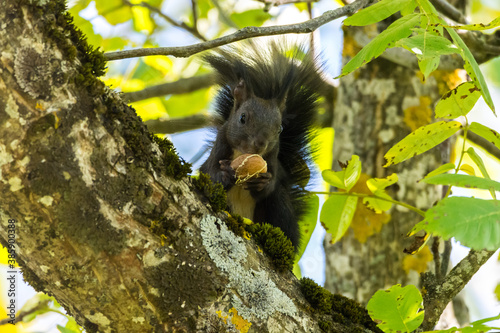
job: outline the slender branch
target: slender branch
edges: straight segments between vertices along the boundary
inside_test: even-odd
[[[198,16],[196,8],[196,0],[191,0],[192,11],[193,19],[193,27],[198,33],[197,24],[198,20]],[[207,40],[205,39],[203,38],[203,40]]]
[[[423,323],[421,327],[424,331],[432,330],[447,304],[462,290],[472,277],[486,262],[496,251],[492,251],[482,250],[481,251],[471,250],[467,256],[459,263],[454,267],[442,282],[436,281],[435,276],[431,273],[426,273],[422,274],[423,287],[427,291],[424,294],[424,301],[425,315]]]
[[[207,39],[199,33],[197,29],[196,22],[196,16],[194,8],[193,13],[195,18],[193,27],[188,26],[187,24],[183,22],[179,23],[167,15],[157,8],[145,2],[143,2],[136,4],[132,3],[128,0],[124,0],[125,4],[131,7],[136,6],[144,7],[157,14],[168,22],[172,25],[183,29],[187,31],[197,38],[201,40],[206,41]]]
[[[402,206],[412,211],[413,211],[422,216],[425,217],[425,212],[415,207],[405,203],[396,200],[362,193],[340,192],[312,192],[310,193],[316,194],[331,195],[335,195],[352,196],[360,198],[371,198],[375,199],[389,202],[397,205]]]
[[[439,252],[440,237],[435,236],[437,237],[433,237],[433,243],[431,247],[431,249],[433,256],[435,267],[435,272],[436,278],[439,282],[440,281],[442,277],[441,270],[441,256]]]
[[[466,140],[467,140],[478,146],[486,152],[495,158],[499,160],[500,160],[500,149],[499,149],[491,142],[478,135],[471,131],[468,131]],[[463,137],[463,132],[462,135]]]
[[[123,93],[123,99],[128,102],[135,102],[149,98],[173,94],[178,94],[189,93],[199,89],[206,88],[214,84],[215,82],[215,74],[208,74],[187,78],[179,79],[178,81],[161,84],[149,87],[139,91]]]
[[[351,15],[360,9],[365,7],[374,0],[357,0],[351,4],[334,10],[327,11],[320,16],[302,23],[278,26],[260,27],[246,27],[239,30],[232,34],[212,40],[183,47],[169,47],[145,48],[105,53],[104,56],[109,61],[137,57],[156,55],[171,55],[177,57],[188,57],[203,51],[234,42],[255,37],[268,36],[297,33],[309,33],[314,31],[321,26],[331,21],[341,17]]]
[[[451,240],[446,240],[444,243],[444,250],[442,254],[441,274],[441,276],[446,276],[447,273],[450,260],[451,251],[452,249]]]
[[[431,2],[436,8],[439,11],[446,16],[458,23],[465,24],[470,24],[465,16],[465,15],[452,5],[448,2],[445,0],[431,0]]]
[[[211,117],[204,114],[197,114],[195,115],[181,118],[161,119],[154,119],[146,121],[145,123],[150,131],[154,133],[170,134],[177,133],[185,131],[197,129],[208,126],[211,123],[212,119]]]
[[[42,309],[47,307],[50,300],[44,300],[35,306],[35,307],[31,308],[26,311],[21,311],[17,313],[14,320],[13,319],[14,324],[23,321],[24,318],[33,314],[37,312]],[[10,317],[0,320],[0,326],[8,324],[11,324],[12,319]],[[60,314],[65,315],[63,314],[59,312]]]

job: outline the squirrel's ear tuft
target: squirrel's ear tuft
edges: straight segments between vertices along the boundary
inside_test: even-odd
[[[243,79],[240,79],[239,81],[233,90],[233,94],[235,101],[236,105],[241,105],[243,102],[252,97],[252,92],[250,91],[248,86]]]

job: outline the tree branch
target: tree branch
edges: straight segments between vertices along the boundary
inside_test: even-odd
[[[181,118],[163,119],[154,119],[146,121],[145,123],[150,131],[154,133],[169,134],[177,133],[197,129],[208,126],[211,122],[211,117],[204,114],[197,114],[195,115]]]
[[[189,93],[199,89],[208,87],[214,84],[215,80],[214,74],[208,74],[187,78],[183,78],[174,82],[170,82],[149,87],[139,91],[123,93],[123,99],[128,102],[134,102],[150,98],[155,97],[173,94],[178,94]]]
[[[499,160],[500,160],[500,150],[492,143],[480,136],[468,130],[467,135],[467,140],[471,141],[473,143],[478,146],[486,152],[494,157]]]
[[[437,322],[446,305],[462,290],[472,277],[495,252],[484,250],[479,251],[471,250],[467,256],[459,263],[454,267],[442,282],[436,280],[435,276],[431,273],[426,273],[422,274],[423,287],[426,291],[424,295],[424,301],[425,315],[423,323],[421,327],[424,331],[431,330]]]
[[[183,47],[169,47],[145,48],[105,53],[104,56],[108,61],[145,56],[158,55],[171,55],[177,57],[188,57],[203,51],[231,43],[242,40],[257,37],[278,35],[296,33],[309,33],[314,31],[321,26],[331,21],[341,17],[351,15],[360,9],[365,7],[374,0],[357,0],[351,4],[337,9],[328,11],[316,18],[297,24],[292,24],[280,26],[260,27],[245,27],[232,34],[212,40]]]
[[[431,3],[435,6],[437,10],[446,16],[458,23],[464,24],[468,24],[469,23],[465,15],[452,5],[445,0],[431,0]]]

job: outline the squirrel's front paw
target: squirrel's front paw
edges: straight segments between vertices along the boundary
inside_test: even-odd
[[[259,192],[265,189],[269,184],[272,178],[272,177],[271,173],[267,172],[268,173],[261,173],[256,177],[254,177],[246,181],[243,186],[247,190]]]
[[[229,185],[234,185],[235,181],[235,170],[230,166],[231,162],[231,160],[220,160],[219,163],[222,176],[222,182],[223,186],[227,187]]]

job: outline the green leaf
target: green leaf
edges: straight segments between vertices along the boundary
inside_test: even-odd
[[[469,147],[467,151],[466,152],[479,169],[485,179],[491,179],[489,175],[482,159],[475,151],[473,147]],[[496,199],[496,194],[494,190],[490,190],[493,199]]]
[[[332,243],[334,243],[341,239],[350,225],[356,209],[358,198],[353,196],[343,195],[332,195],[324,202],[320,215],[320,221],[327,232],[332,235]]]
[[[500,26],[500,17],[498,17],[488,24],[484,24],[482,23],[476,24],[462,25],[454,26],[444,25],[444,27],[451,28],[458,30],[486,30],[494,28]]]
[[[489,190],[500,191],[500,183],[493,180],[474,176],[461,174],[441,174],[426,178],[421,181],[429,184],[440,185],[448,185],[469,188]]]
[[[346,190],[349,191],[357,182],[361,174],[361,163],[359,159],[359,156],[355,155],[353,155],[347,166],[345,170],[345,177],[344,182]]]
[[[461,49],[461,54],[464,61],[464,67],[467,72],[474,83],[480,90],[484,99],[487,104],[491,109],[496,116],[495,109],[492,99],[485,81],[483,76],[475,59],[467,46],[460,37],[455,30],[450,28],[445,28],[448,32],[457,46]]]
[[[440,236],[447,240],[453,237],[462,244],[473,249],[478,250],[485,249],[493,251],[500,247],[500,205],[500,201],[494,200],[486,200],[464,197],[448,197],[438,202],[438,204],[427,210],[425,219],[417,224],[411,231],[411,234],[423,229],[435,235]]]
[[[83,331],[83,329],[77,324],[75,319],[72,317],[68,316],[68,321],[65,326],[66,329],[70,329],[71,331],[79,333]]]
[[[239,13],[234,13],[230,15],[231,20],[235,22],[239,28],[250,26],[260,26],[266,21],[272,17],[269,13],[265,12],[260,9],[254,9]]]
[[[409,36],[415,26],[419,25],[420,21],[420,14],[410,14],[399,19],[394,22],[385,30],[378,35],[352,58],[343,68],[340,77],[345,76],[361,66],[369,62],[379,56],[388,48],[394,47],[396,41]]]
[[[443,165],[432,171],[425,176],[425,178],[432,177],[432,176],[448,172],[449,171],[455,169],[455,165],[452,163],[448,163]]]
[[[493,144],[494,145],[499,149],[500,149],[500,134],[494,130],[488,127],[476,122],[472,122],[470,126],[469,125],[469,130],[482,137]]]
[[[345,190],[346,188],[344,182],[345,174],[345,170],[338,171],[336,172],[332,170],[324,170],[322,173],[323,180],[329,184],[340,189],[341,189]]]
[[[381,0],[373,5],[365,8],[344,20],[343,24],[347,26],[362,26],[371,24],[376,23],[385,19],[404,8],[409,6],[408,0]]]
[[[72,329],[61,326],[62,325],[57,325],[57,329],[62,333],[79,333],[79,331],[76,331]]]
[[[418,328],[424,319],[424,311],[419,311],[422,307],[423,299],[418,289],[414,285],[409,285],[402,288],[401,285],[393,285],[390,289],[377,291],[368,302],[367,307],[369,314],[374,321],[379,323],[377,326],[386,333],[391,332],[411,332]]]
[[[366,181],[366,184],[369,190],[376,196],[385,198],[391,200],[392,198],[385,192],[385,188],[397,182],[399,177],[394,173],[385,178],[373,178]],[[367,197],[363,199],[363,203],[366,204],[368,208],[372,209],[378,214],[388,210],[392,207],[392,203],[388,201],[384,200],[379,200],[375,198]]]
[[[312,234],[316,226],[319,208],[319,199],[318,195],[311,195],[306,197],[305,202],[307,209],[306,213],[299,222],[299,226],[301,241],[297,251],[296,258],[297,263],[302,256],[308,244]]]
[[[419,69],[420,69],[424,76],[424,78],[426,78],[434,71],[438,68],[440,61],[440,57],[436,56],[437,57],[423,58],[418,60]]]
[[[451,90],[444,95],[437,104],[435,110],[437,117],[451,119],[461,116],[466,116],[474,106],[481,95],[480,90],[471,82],[464,82],[452,90]]]
[[[429,0],[418,0],[418,4],[421,12],[427,17],[429,17],[433,16],[437,17],[439,14],[435,8],[430,2]]]
[[[102,40],[101,45],[103,50],[107,52],[109,51],[118,50],[122,50],[128,43],[128,41],[122,38],[118,37],[113,37],[111,38],[107,38]]]
[[[211,95],[208,89],[201,89],[189,94],[172,95],[163,103],[166,109],[169,116],[174,117],[182,117],[192,115],[203,112],[207,108]]]
[[[384,157],[387,161],[385,167],[402,162],[410,158],[427,151],[434,147],[453,135],[462,127],[461,123],[454,121],[447,122],[443,121],[435,123],[429,125],[423,126],[412,132],[389,150]]]
[[[397,47],[403,47],[408,50],[415,54],[417,58],[422,59],[444,55],[458,53],[458,48],[447,39],[443,37],[432,34],[424,30],[424,32],[409,38],[404,38],[398,41],[395,45]]]
[[[381,191],[385,190],[385,188],[391,185],[392,185],[398,181],[398,177],[396,173],[394,173],[384,178],[374,178],[367,180],[366,184],[370,191],[374,194]]]
[[[122,0],[108,0],[106,1],[95,1],[97,10],[99,15],[103,16],[111,25],[116,25],[120,23],[124,23],[132,18],[132,12],[130,6],[124,5]]]
[[[85,4],[77,4],[68,11],[73,17],[73,21],[76,26],[84,33],[87,38],[87,42],[92,45],[96,47],[101,46],[102,41],[103,39],[101,35],[95,33],[91,22],[83,18],[78,13],[88,6]]]
[[[392,207],[392,203],[388,201],[384,200],[380,200],[375,198],[370,197],[367,197],[363,198],[363,203],[369,208],[375,211],[375,213],[380,214],[385,211],[387,211]],[[385,198],[389,200],[393,199],[385,192],[381,192],[377,194],[378,197]]]
[[[414,13],[415,9],[416,9],[417,5],[416,1],[412,0],[413,1],[409,1],[407,5],[402,8],[401,9],[401,15],[404,16]]]

